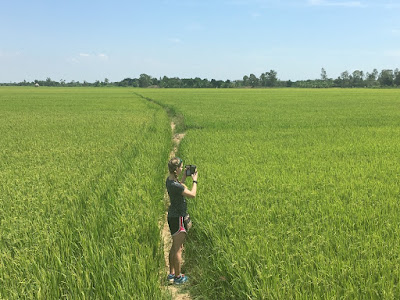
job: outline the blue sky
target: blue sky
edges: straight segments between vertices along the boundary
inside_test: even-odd
[[[54,80],[75,80],[92,82],[106,78],[113,81],[137,77],[143,72],[157,78],[163,76],[184,78],[195,77],[222,80],[236,80],[252,73],[257,76],[272,69],[277,71],[279,79],[286,80],[316,79],[320,77],[322,66],[326,69],[328,77],[336,78],[344,71],[352,72],[357,69],[370,73],[375,67],[379,70],[400,68],[400,0],[373,1],[369,0],[250,0],[194,1],[190,0],[104,1],[74,1],[20,1],[2,1],[0,12],[0,82],[44,80],[48,77]]]

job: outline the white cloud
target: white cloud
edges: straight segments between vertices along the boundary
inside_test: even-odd
[[[78,55],[71,58],[67,59],[67,61],[75,63],[86,62],[90,62],[107,61],[109,57],[108,56],[107,54],[102,53],[98,54],[94,53],[93,54],[83,53],[79,53]]]
[[[366,5],[364,5],[359,1],[339,1],[321,0],[308,0],[308,4],[314,6],[328,6],[347,7],[363,7]]]

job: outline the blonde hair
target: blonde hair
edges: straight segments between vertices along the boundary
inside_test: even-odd
[[[176,173],[177,168],[179,168],[183,162],[179,157],[173,157],[168,163],[168,168],[170,173],[173,174],[174,174],[175,180],[179,182],[177,172]]]

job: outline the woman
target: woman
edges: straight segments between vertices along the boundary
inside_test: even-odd
[[[182,284],[188,280],[188,277],[181,273],[182,251],[182,247],[187,233],[191,226],[191,222],[187,210],[187,205],[185,197],[192,198],[196,197],[197,185],[197,169],[193,175],[192,173],[193,185],[192,190],[189,190],[184,184],[187,176],[185,171],[182,177],[181,181],[179,181],[178,176],[180,176],[183,170],[183,163],[181,159],[177,157],[170,159],[168,165],[169,171],[169,175],[166,181],[166,186],[170,199],[170,206],[168,212],[168,222],[173,241],[169,255],[170,273],[168,276],[169,283]]]

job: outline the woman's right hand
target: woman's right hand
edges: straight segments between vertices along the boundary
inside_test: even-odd
[[[197,181],[198,173],[196,169],[196,171],[193,175],[192,173],[192,180]]]
[[[195,184],[192,186],[192,190],[190,190],[185,186],[184,190],[182,192],[182,196],[188,197],[190,198],[194,198],[196,196],[197,188],[197,184]],[[193,180],[193,181],[197,181],[198,175],[197,169],[196,172],[193,174],[191,176]]]

